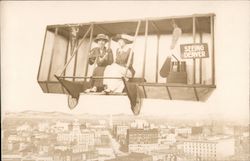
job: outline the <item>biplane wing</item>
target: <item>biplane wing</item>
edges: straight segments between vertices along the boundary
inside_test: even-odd
[[[142,104],[142,100],[149,98],[155,99],[178,100],[205,101],[216,87],[215,84],[215,68],[214,45],[214,14],[211,13],[207,14],[196,14],[184,16],[177,16],[158,18],[149,18],[136,20],[96,22],[72,24],[52,25],[47,26],[45,36],[37,80],[44,93],[56,93],[69,95],[68,102],[71,109],[77,105],[79,97],[91,85],[88,81],[91,77],[88,63],[89,53],[92,47],[93,37],[99,34],[106,34],[111,37],[117,34],[126,33],[134,36],[134,40],[131,51],[144,42],[144,48],[139,48],[144,51],[135,53],[134,64],[137,65],[135,78],[128,80],[124,78],[113,78],[116,79],[123,79],[126,92],[114,95],[127,95],[130,101],[131,107],[134,114],[138,115]],[[182,33],[189,37],[189,43],[197,44],[197,37],[199,36],[199,44],[204,43],[209,43],[211,56],[204,58],[200,57],[190,59],[192,64],[192,83],[187,83],[187,79],[183,81],[178,81],[170,79],[171,67],[171,59],[167,59],[164,67],[159,70],[161,63],[161,59],[166,60],[166,53],[165,48],[167,48],[166,41],[163,44],[161,37],[171,36],[173,29],[171,23],[174,20],[182,30]],[[147,55],[148,50],[147,47],[150,43],[156,51],[149,51],[155,54]],[[146,40],[139,39],[136,47],[135,42],[137,37],[144,37]],[[146,69],[148,69],[150,65],[150,76],[147,75]],[[209,72],[208,76],[204,78],[204,72]],[[154,42],[147,40],[153,37]],[[150,55],[150,61],[145,61]],[[94,95],[103,93],[90,93]],[[155,64],[151,61],[155,59]],[[151,84],[145,80],[150,80]],[[162,47],[165,51],[161,51]],[[209,63],[209,67],[205,66]]]

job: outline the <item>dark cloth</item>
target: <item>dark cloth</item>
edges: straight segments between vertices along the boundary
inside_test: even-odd
[[[97,47],[92,49],[89,58],[89,64],[91,65],[95,63],[96,60],[97,66],[94,70],[93,73],[92,77],[98,76],[102,76],[104,75],[104,71],[107,65],[108,65],[112,64],[114,60],[113,59],[113,54],[111,49],[106,49],[105,47],[103,51],[99,50],[101,49]],[[91,82],[92,87],[95,86],[96,86],[98,91],[101,91],[103,88],[103,79],[92,79]],[[106,52],[108,55],[105,56]]]
[[[122,51],[118,49],[117,48],[116,54],[116,58],[115,63],[116,63],[122,66],[126,67],[127,65],[128,60],[131,49],[130,48],[126,51]],[[135,71],[132,65],[133,65],[133,58],[134,54],[132,51],[131,55],[132,54],[131,60],[128,68],[132,74],[132,77],[134,77],[135,73]]]
[[[96,60],[97,66],[106,66],[112,64],[114,60],[113,59],[113,54],[111,49],[106,49],[106,46],[103,51],[99,50],[101,49],[97,47],[95,48],[93,48],[90,53],[89,60],[89,64],[91,65],[95,63]],[[109,54],[104,58],[104,57],[107,52]],[[102,59],[103,57],[104,59]]]

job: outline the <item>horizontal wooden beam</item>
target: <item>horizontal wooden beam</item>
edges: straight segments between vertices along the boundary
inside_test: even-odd
[[[216,86],[214,85],[208,85],[192,84],[183,84],[167,83],[138,83],[138,86],[144,86],[159,87],[182,87],[195,88],[193,87],[200,88],[216,88]]]

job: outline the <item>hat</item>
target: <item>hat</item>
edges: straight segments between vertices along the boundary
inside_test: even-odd
[[[102,40],[100,39],[107,41],[105,42],[109,41],[109,37],[107,35],[103,34],[98,34],[94,40],[96,42],[98,42],[98,40]]]
[[[124,40],[126,44],[131,44],[133,41],[133,37],[129,35],[125,34],[118,34],[112,39],[117,42],[119,39],[123,39]]]

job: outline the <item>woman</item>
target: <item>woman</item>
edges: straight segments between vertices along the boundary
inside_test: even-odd
[[[112,64],[113,62],[113,54],[111,49],[107,49],[105,46],[105,45],[109,40],[108,36],[103,34],[98,34],[94,41],[95,42],[98,44],[98,47],[92,49],[90,53],[89,60],[89,64],[91,65],[95,63],[97,64],[97,67],[94,69],[92,77],[100,76],[103,76],[106,66]],[[91,88],[84,91],[87,92],[93,92],[102,91],[103,89],[103,79],[94,79],[94,77],[91,81]]]
[[[135,71],[132,66],[133,62],[133,52],[131,52],[131,48],[129,48],[127,44],[131,44],[133,42],[131,36],[124,34],[120,34],[122,35],[117,35],[113,40],[118,42],[119,46],[119,47],[116,52],[116,56],[115,63],[111,65],[107,66],[104,72],[104,77],[115,77],[119,78],[124,77],[133,77],[135,73]],[[124,88],[124,84],[122,80],[123,79],[105,79],[103,83],[106,88],[104,91],[107,94],[112,92],[116,92],[120,93],[122,92]],[[130,61],[129,59],[129,55],[132,54],[131,57]]]

